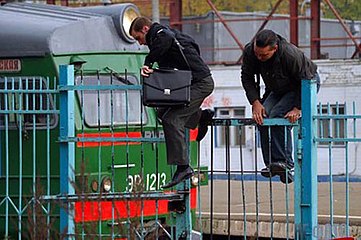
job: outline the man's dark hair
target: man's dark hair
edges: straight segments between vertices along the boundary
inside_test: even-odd
[[[274,47],[276,46],[278,42],[278,38],[276,33],[271,30],[265,29],[260,31],[256,34],[255,40],[256,46],[262,48],[269,46],[273,48]]]
[[[129,29],[129,33],[131,36],[132,31],[139,32],[143,29],[144,26],[149,26],[149,28],[152,24],[151,20],[145,17],[138,17],[133,20]]]

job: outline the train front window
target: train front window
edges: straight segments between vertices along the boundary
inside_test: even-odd
[[[119,125],[132,124],[141,124],[141,99],[139,90],[85,90],[83,91],[77,91],[77,95],[79,100],[80,106],[83,111],[82,116],[86,124],[90,127]],[[122,81],[108,75],[101,75],[99,76],[78,76],[75,80],[76,85],[92,86],[121,85],[126,85]],[[127,76],[126,80],[134,84],[139,84],[137,78],[134,76]],[[143,116],[142,122],[146,123],[146,116]],[[119,77],[125,79],[123,75]]]
[[[0,128],[4,129],[6,122],[9,129],[17,129],[21,127],[23,129],[33,129],[34,127],[38,129],[52,128],[56,126],[58,118],[54,111],[54,102],[51,89],[49,89],[49,80],[41,77],[10,77],[6,78],[0,78],[0,87],[3,91],[0,95],[0,110],[4,112],[0,114]]]

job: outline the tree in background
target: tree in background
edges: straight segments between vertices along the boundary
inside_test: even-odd
[[[212,0],[213,3],[219,11],[242,12],[262,12],[269,13],[278,1],[279,0]],[[361,0],[330,0],[343,19],[361,20]],[[196,16],[203,15],[212,10],[211,9],[206,0],[182,0],[183,10],[183,16]],[[151,18],[151,0],[112,0],[112,3],[132,2],[140,8],[142,14]],[[159,0],[160,10],[161,17],[169,16],[169,7],[172,0]],[[283,14],[289,14],[289,0],[283,0],[279,7],[277,9],[276,13]],[[336,18],[326,3],[322,3],[323,17],[328,18]],[[301,6],[305,0],[299,0],[299,5]],[[87,0],[90,1],[100,1],[98,0]]]
[[[278,0],[238,0],[234,1],[228,0],[212,0],[213,3],[219,11],[242,12],[252,12],[256,11],[269,12],[273,8],[277,1]],[[183,0],[183,15],[186,16],[202,15],[206,13],[211,10],[206,0],[202,1]],[[284,0],[280,7],[278,9],[277,13],[288,13],[288,1]]]
[[[221,11],[242,12],[270,12],[278,1],[279,0],[212,0],[213,4],[215,5],[217,9]],[[361,0],[330,0],[334,6],[341,15],[342,19],[346,19],[361,20]],[[183,15],[186,16],[202,15],[206,13],[211,10],[206,0],[201,1],[187,0],[183,0]],[[289,0],[283,0],[276,12],[282,14],[289,14]],[[322,3],[323,14],[325,18],[335,18],[334,14],[333,14],[326,3]],[[299,5],[301,6],[303,1],[299,0]]]
[[[340,14],[343,19],[357,20],[361,20],[361,0],[331,0],[331,2]],[[324,17],[327,18],[335,18],[335,17],[331,10],[330,10],[327,5],[325,9],[325,13]]]

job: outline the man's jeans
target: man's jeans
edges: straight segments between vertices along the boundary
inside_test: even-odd
[[[270,163],[277,162],[285,162],[290,170],[294,165],[292,158],[292,144],[291,131],[292,127],[269,127],[259,126],[261,137],[261,145],[264,163],[268,167]],[[293,109],[294,104],[296,96],[294,92],[289,92],[283,95],[278,95],[271,92],[262,105],[265,107],[267,118],[284,118],[286,113]]]

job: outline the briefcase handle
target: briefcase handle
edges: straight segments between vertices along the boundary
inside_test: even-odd
[[[180,69],[172,68],[155,68],[154,70],[158,72],[171,73],[175,71],[177,71]]]

